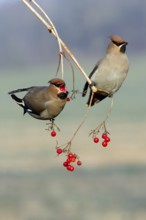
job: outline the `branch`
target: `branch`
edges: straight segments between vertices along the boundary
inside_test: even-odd
[[[91,85],[92,92],[96,92],[97,90],[97,89],[93,84],[92,86],[92,82],[87,75],[75,57],[64,42],[62,41],[58,35],[55,26],[54,28],[54,24],[52,27],[52,23],[53,24],[51,20],[46,14],[40,6],[33,0],[29,0],[29,2],[26,0],[21,0],[32,12],[46,27],[49,31],[49,32],[53,34],[56,39],[58,40],[58,44],[61,45],[71,58],[73,61],[77,66],[80,71],[86,80],[89,84],[90,85]],[[38,9],[40,9],[40,11],[44,14],[47,19],[51,24],[51,25],[32,7],[30,3],[33,2],[35,6],[37,6]],[[60,56],[62,55],[61,53]]]

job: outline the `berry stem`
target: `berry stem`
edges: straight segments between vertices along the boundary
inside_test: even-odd
[[[114,101],[113,103],[113,98],[112,96],[112,100],[107,114],[105,118],[95,129],[91,130],[91,133],[90,131],[89,136],[92,135],[94,139],[95,135],[97,135],[99,133],[101,128],[103,128],[105,132],[105,133],[109,133],[106,128],[106,122],[110,116],[113,106]]]
[[[85,122],[87,118],[89,113],[91,110],[91,104],[93,97],[94,93],[92,93],[92,94],[89,106],[81,122],[74,133],[72,137],[67,143],[66,145],[65,143],[66,146],[63,151],[66,152],[70,152],[71,150],[71,148],[72,142],[75,137],[82,126]]]

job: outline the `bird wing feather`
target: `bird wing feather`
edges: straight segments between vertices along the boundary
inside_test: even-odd
[[[98,62],[95,66],[92,71],[89,75],[90,80],[91,78],[96,70],[97,70],[101,61],[102,60],[98,61]],[[86,96],[86,95],[89,85],[87,81],[86,82],[83,89],[82,96],[82,97]]]

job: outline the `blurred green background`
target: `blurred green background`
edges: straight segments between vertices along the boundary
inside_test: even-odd
[[[22,110],[9,96],[8,92],[15,89],[35,85],[47,85],[48,80],[54,77],[56,73],[58,58],[58,54],[56,41],[46,30],[43,26],[19,0],[13,1],[0,1],[0,75],[1,79],[0,98],[1,102],[0,127],[1,140],[0,149],[0,219],[5,220],[56,220],[60,219],[93,220],[141,220],[146,219],[146,146],[145,142],[146,128],[146,105],[145,98],[146,88],[145,84],[146,80],[145,72],[146,68],[146,12],[146,2],[141,0],[122,0],[96,1],[91,0],[77,1],[56,0],[38,1],[53,20],[62,38],[67,44],[87,73],[91,71],[98,59],[102,57],[109,40],[107,36],[114,34],[120,35],[129,42],[127,52],[130,62],[130,70],[127,78],[119,92],[115,96],[112,114],[108,122],[107,127],[110,133],[111,141],[108,148],[103,148],[98,144],[94,144],[89,135],[90,130],[94,128],[104,117],[110,104],[110,99],[105,100],[93,108],[86,122],[73,142],[73,151],[80,155],[83,165],[79,167],[72,173],[66,171],[63,167],[64,156],[57,157],[55,151],[56,139],[51,138],[49,132],[45,130],[46,126],[45,122],[33,119],[28,114],[23,117]],[[61,130],[56,136],[60,144],[67,142],[74,132],[86,111],[86,99],[77,94],[76,99],[68,103],[56,121]],[[76,88],[81,91],[84,84],[84,79],[74,65],[76,84]],[[65,77],[69,91],[71,88],[71,71],[69,65],[65,61]]]

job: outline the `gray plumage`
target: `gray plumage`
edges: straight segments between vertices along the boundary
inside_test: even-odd
[[[105,55],[95,66],[93,70],[90,74],[89,77],[94,85],[96,86],[97,90],[98,91],[94,93],[92,101],[91,100],[91,96],[92,92],[90,89],[90,93],[89,98],[87,102],[88,105],[91,104],[91,106],[99,102],[105,98],[111,96],[120,89],[121,86],[126,77],[127,73],[128,73],[129,65],[128,59],[126,54],[125,54],[127,42],[123,40],[118,36],[114,35],[110,37],[111,41],[109,45],[108,46],[107,51]],[[83,91],[82,96],[85,96],[87,92],[88,87],[88,83],[86,81]]]
[[[58,116],[63,109],[66,103],[66,99],[68,94],[68,92],[66,89],[65,82],[61,79],[53,79],[49,81],[50,85],[48,86],[37,86],[21,89],[16,90],[9,92],[11,96],[17,103],[19,105],[24,109],[24,114],[27,112],[29,114],[33,117],[37,119],[46,120],[51,120]],[[21,92],[25,92],[23,91],[27,91],[26,95],[21,99],[16,96],[15,93]]]

